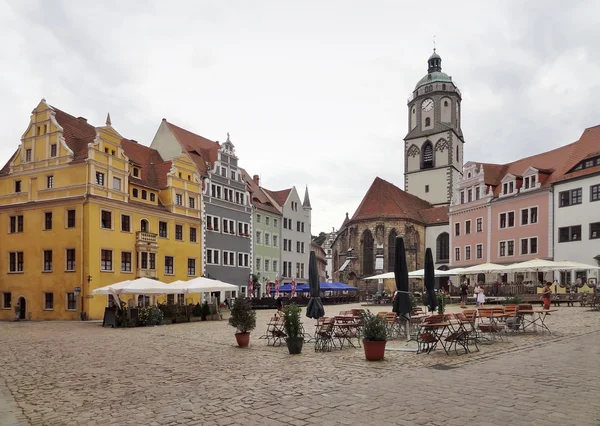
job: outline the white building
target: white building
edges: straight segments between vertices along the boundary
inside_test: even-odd
[[[562,179],[554,184],[554,260],[559,261],[564,260],[575,261],[593,265],[600,265],[600,152],[588,156],[575,165]],[[570,273],[557,273],[555,278],[566,284],[574,282],[579,277],[588,279],[593,278],[598,279],[598,270],[591,270],[587,271],[574,271]]]
[[[333,265],[332,246],[334,242],[337,235],[337,231],[335,231],[335,228],[332,228],[332,232],[328,234],[323,244],[323,250],[324,248],[327,263],[326,268],[327,282],[333,282],[332,278],[333,276]]]
[[[311,206],[308,191],[306,188],[303,203],[300,199],[298,192],[295,187],[279,191],[263,190],[273,200],[275,204],[281,207],[282,216],[281,275],[281,283],[290,283],[294,277],[297,282],[307,282],[308,278],[309,255],[311,248]]]

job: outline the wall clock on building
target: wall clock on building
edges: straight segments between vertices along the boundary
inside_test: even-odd
[[[422,103],[422,107],[423,111],[430,111],[433,107],[433,100],[431,99],[427,99]]]

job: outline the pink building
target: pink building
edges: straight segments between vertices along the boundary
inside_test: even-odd
[[[553,204],[552,183],[564,175],[570,155],[577,143],[574,143],[543,153],[506,164],[494,164],[470,162],[466,163],[463,169],[463,175],[454,187],[454,194],[449,212],[451,235],[451,267],[464,267],[489,262],[503,264],[510,264],[536,258],[553,259]],[[518,281],[532,277],[510,277]]]

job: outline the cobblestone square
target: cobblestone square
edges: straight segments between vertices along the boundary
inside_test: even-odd
[[[289,356],[286,347],[267,347],[265,340],[259,340],[273,311],[258,311],[257,324],[248,350],[235,347],[234,330],[224,321],[124,329],[103,329],[98,322],[0,322],[0,421],[1,425],[221,425],[350,425],[354,424],[441,425],[497,425],[501,424],[600,425],[598,365],[600,358],[600,313],[577,307],[561,307],[546,320],[553,335],[510,335],[506,341],[483,345],[479,354],[446,356],[441,350],[429,355],[387,350],[385,361],[374,363],[365,362],[363,350],[346,348],[328,353],[315,353],[312,344],[306,344],[301,355]],[[326,306],[329,315],[358,306]],[[311,332],[315,321],[305,318],[305,328]],[[402,346],[402,341],[390,341],[387,346]],[[372,311],[391,309],[383,306]]]

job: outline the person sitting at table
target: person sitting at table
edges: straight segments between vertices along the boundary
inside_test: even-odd
[[[475,292],[476,302],[477,308],[479,308],[483,306],[485,302],[485,298],[484,289],[481,281],[476,285]]]
[[[551,286],[551,282],[547,281],[544,284],[544,285],[542,293],[543,307],[544,310],[549,310],[550,308],[551,299],[552,291]]]

